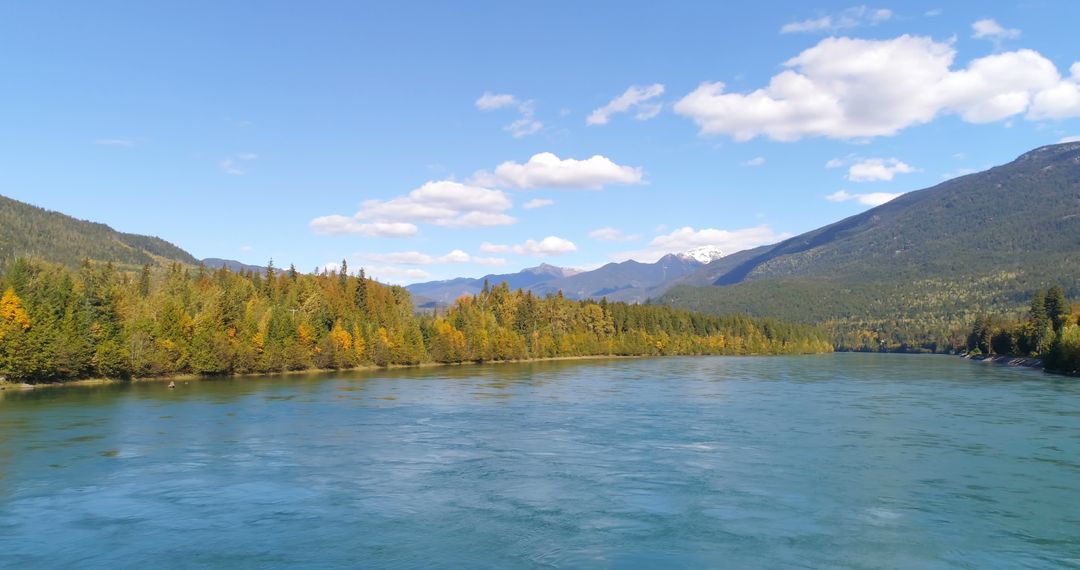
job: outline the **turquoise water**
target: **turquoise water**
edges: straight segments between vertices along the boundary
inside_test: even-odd
[[[840,354],[808,357],[723,358],[715,357],[534,363],[180,383],[175,391],[160,383],[0,394],[0,567],[159,568],[239,567],[490,568],[547,567],[692,568],[1080,568],[1080,381],[949,357]]]

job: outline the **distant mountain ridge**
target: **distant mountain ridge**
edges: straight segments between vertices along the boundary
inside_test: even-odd
[[[217,269],[224,267],[230,271],[236,273],[243,271],[261,274],[265,274],[266,270],[266,266],[253,265],[230,259],[212,258],[204,258],[198,262],[210,269]]]
[[[535,285],[545,282],[574,275],[578,270],[559,267],[544,263],[538,266],[507,274],[489,274],[479,278],[461,278],[413,284],[406,287],[413,295],[415,303],[419,305],[447,305],[463,295],[475,295],[481,291],[486,280],[492,287],[505,281],[511,289],[529,289]]]
[[[641,302],[662,292],[666,286],[704,266],[700,259],[715,259],[720,253],[719,248],[707,247],[680,254],[669,254],[652,263],[644,263],[632,260],[608,264],[590,271],[571,270],[546,264],[511,274],[489,275],[477,279],[463,278],[414,284],[406,287],[416,298],[418,304],[448,304],[462,295],[473,295],[480,291],[486,279],[493,287],[505,281],[511,289],[526,289],[540,295],[554,294],[560,291],[570,299],[606,298],[612,301]]]

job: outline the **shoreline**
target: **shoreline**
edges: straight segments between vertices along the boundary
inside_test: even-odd
[[[204,375],[189,373],[161,376],[135,377],[128,379],[104,378],[88,378],[68,381],[35,383],[11,383],[0,380],[0,390],[26,391],[72,387],[87,387],[131,383],[186,382],[219,379],[238,379],[263,376],[281,377],[286,376],[315,375],[335,372],[388,370],[498,364],[611,359],[631,359],[673,356],[700,356],[698,355],[584,355],[580,356],[564,356],[544,358],[460,362],[424,362],[416,364],[365,365],[348,368],[310,368],[306,369],[266,372],[256,372],[222,375]]]
[[[1043,361],[1041,358],[1014,356],[1002,356],[998,355],[992,356],[973,356],[966,354],[961,354],[960,357],[972,361],[1005,366],[1036,368],[1046,372]]]

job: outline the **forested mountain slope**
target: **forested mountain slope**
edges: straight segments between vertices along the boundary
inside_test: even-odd
[[[0,266],[19,257],[43,259],[74,267],[87,259],[112,262],[132,266],[157,263],[162,260],[194,264],[199,262],[187,252],[161,238],[119,232],[104,224],[80,220],[60,213],[47,210],[0,195]]]
[[[1002,313],[1021,309],[1032,290],[1060,282],[1072,296],[1078,292],[1080,251],[1080,143],[1067,143],[1038,148],[1005,165],[900,196],[887,204],[779,243],[746,251],[716,261],[689,276],[657,301],[667,304],[722,313],[740,311],[758,315],[780,315],[797,321],[830,323],[840,338],[876,342],[876,336],[890,345],[934,343],[945,339],[953,329],[980,312]]]

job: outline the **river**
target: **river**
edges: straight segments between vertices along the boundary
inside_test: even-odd
[[[0,567],[159,568],[422,568],[608,567],[613,568],[1080,568],[1080,381],[1032,371],[939,356],[833,354],[795,357],[701,357],[544,362],[179,382],[174,390],[159,382],[0,393]]]

